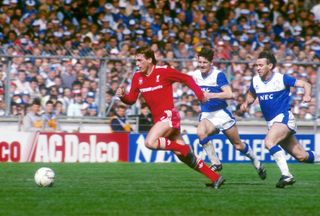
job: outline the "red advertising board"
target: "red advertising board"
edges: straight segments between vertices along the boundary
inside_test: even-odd
[[[21,145],[20,143],[15,141],[11,143],[9,143],[5,141],[1,141],[0,144],[0,162],[9,162],[7,161],[16,162],[20,162],[21,156]]]
[[[128,148],[129,136],[125,133],[111,133],[107,134],[97,133],[22,133],[16,132],[11,134],[0,135],[0,162],[79,162],[107,162],[128,161]]]

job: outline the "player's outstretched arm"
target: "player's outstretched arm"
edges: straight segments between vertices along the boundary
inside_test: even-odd
[[[240,110],[240,111],[245,112],[249,111],[248,110],[248,107],[255,101],[256,97],[254,94],[249,91],[247,93],[245,102],[242,105],[241,103]]]
[[[137,84],[138,82],[136,74],[133,77],[130,90],[127,94],[125,90],[121,85],[117,90],[116,92],[116,96],[118,96],[122,102],[127,103],[125,104],[131,105],[135,103],[140,93],[140,92],[137,86],[138,86]]]
[[[297,80],[295,84],[295,87],[300,87],[304,88],[304,95],[302,99],[303,102],[306,103],[310,102],[311,100],[311,84],[305,81],[301,80]]]
[[[214,98],[221,99],[234,99],[234,95],[230,86],[229,85],[225,85],[227,86],[222,87],[222,92],[218,93],[207,93],[207,97],[210,99]]]
[[[125,92],[124,88],[120,87],[121,88],[118,88],[116,92],[116,96],[118,96],[122,102],[127,103],[125,104],[131,105],[135,103],[138,97],[139,93],[139,92],[132,88],[131,88],[129,93],[127,95]]]
[[[168,68],[168,72],[167,75],[168,79],[174,82],[178,82],[182,83],[186,85],[191,89],[193,90],[200,102],[205,102],[209,99],[204,94],[201,89],[191,76],[183,73],[171,68]]]

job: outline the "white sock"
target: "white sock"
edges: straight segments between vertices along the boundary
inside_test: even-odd
[[[314,155],[314,162],[312,163],[320,163],[320,155],[316,153],[313,151],[312,151]]]
[[[215,151],[215,149],[211,142],[209,142],[207,143],[202,145],[207,154],[208,157],[211,162],[211,164],[221,164],[221,163]]]
[[[280,170],[282,175],[288,176],[292,176],[292,175],[289,171],[289,170],[286,159],[285,160],[285,155],[283,151],[284,150],[281,150],[276,152],[272,155],[276,162]]]
[[[259,169],[261,164],[261,163],[256,157],[253,152],[251,147],[248,144],[244,143],[246,146],[247,152],[240,151],[244,154],[252,161],[252,163],[256,169]]]

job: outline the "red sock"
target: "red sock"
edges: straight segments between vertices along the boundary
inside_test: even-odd
[[[158,149],[165,150],[177,151],[181,153],[183,157],[187,156],[188,152],[190,151],[190,147],[187,145],[181,145],[175,142],[163,137],[159,137],[161,138],[158,138]]]
[[[220,175],[209,168],[203,161],[203,160],[198,158],[197,160],[197,164],[195,168],[196,170],[200,172],[206,176],[213,182],[215,182],[220,176]]]

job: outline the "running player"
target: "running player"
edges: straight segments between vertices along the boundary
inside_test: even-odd
[[[242,112],[247,111],[249,105],[250,105],[258,98],[263,115],[268,125],[268,131],[264,141],[266,147],[275,160],[281,172],[281,177],[275,186],[279,188],[284,188],[285,186],[294,184],[295,180],[288,167],[284,152],[280,147],[280,146],[287,152],[300,162],[313,163],[319,163],[320,159],[320,155],[316,154],[312,151],[306,151],[298,142],[294,134],[296,133],[296,125],[294,116],[290,110],[290,87],[300,87],[304,89],[304,94],[302,101],[306,103],[311,101],[311,86],[308,82],[283,74],[273,72],[277,62],[275,57],[270,51],[262,51],[256,60],[255,67],[258,74],[253,77],[245,102],[241,106]]]
[[[173,150],[180,160],[192,168],[200,172],[209,178],[211,182],[208,186],[218,189],[224,182],[224,178],[210,169],[201,159],[196,157],[191,151],[189,146],[184,143],[180,131],[180,117],[177,110],[174,108],[172,83],[176,82],[180,82],[185,84],[194,91],[200,101],[205,101],[206,99],[205,95],[191,77],[167,66],[157,66],[154,53],[149,47],[142,47],[137,50],[135,58],[137,67],[141,70],[134,74],[132,79],[131,88],[128,94],[126,94],[124,89],[120,87],[116,92],[116,95],[125,103],[131,105],[136,101],[140,93],[141,93],[152,113],[154,124],[147,135],[145,145],[147,148],[155,150]]]
[[[257,159],[249,145],[241,141],[236,124],[236,121],[230,112],[227,108],[226,99],[233,99],[233,93],[228,81],[224,73],[213,66],[212,62],[214,54],[213,49],[203,48],[198,54],[198,69],[190,73],[190,74],[201,88],[204,91],[208,92],[209,101],[201,104],[201,111],[200,122],[197,128],[197,134],[201,144],[207,153],[208,157],[211,162],[211,169],[215,171],[221,171],[222,165],[215,152],[215,148],[211,142],[212,135],[217,134],[222,131],[234,147],[250,159],[260,178],[264,180],[266,177],[266,171],[259,160]]]

